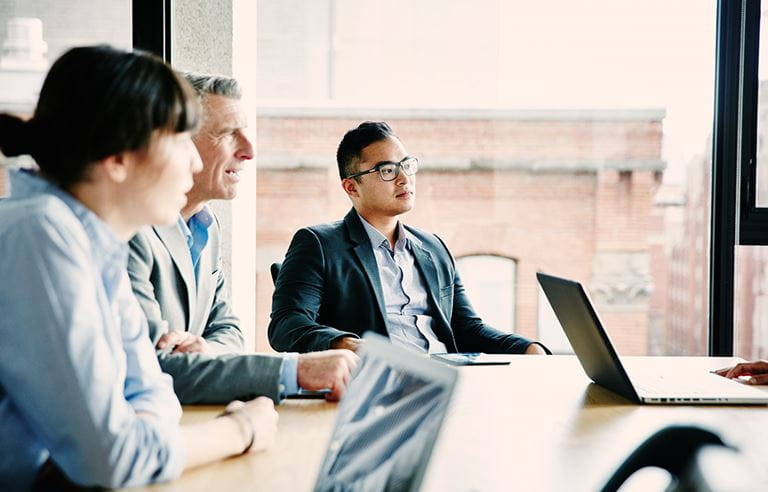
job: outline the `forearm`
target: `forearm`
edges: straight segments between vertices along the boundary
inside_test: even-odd
[[[280,355],[252,354],[231,354],[216,356],[194,353],[169,354],[165,352],[159,352],[158,356],[161,368],[173,377],[174,390],[182,404],[223,404],[235,399],[249,399],[255,396],[267,396],[275,402],[279,402],[279,376],[282,359]]]
[[[182,426],[182,433],[185,443],[187,458],[185,470],[243,453],[250,441],[250,437],[241,423],[234,418],[226,417],[220,417],[204,422]]]
[[[319,324],[304,315],[291,313],[287,314],[281,313],[273,313],[273,319],[269,326],[268,333],[270,344],[276,350],[282,352],[298,352],[303,353],[330,349],[333,342],[342,337],[358,337],[357,335],[337,329],[333,327]]]
[[[497,353],[522,354],[526,351],[533,341],[516,334],[507,334],[483,324],[479,323],[467,324],[463,325],[455,323],[452,328],[456,337],[457,347],[460,352],[476,352]]]

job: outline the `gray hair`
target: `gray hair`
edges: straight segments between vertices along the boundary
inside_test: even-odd
[[[240,86],[234,78],[222,75],[214,74],[205,74],[190,72],[183,72],[182,75],[191,85],[200,99],[206,94],[219,95],[234,99],[240,99],[242,94]]]

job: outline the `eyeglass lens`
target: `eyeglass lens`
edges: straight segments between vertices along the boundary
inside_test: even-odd
[[[418,168],[418,161],[413,158],[408,158],[399,163],[392,163],[383,165],[378,168],[379,174],[384,181],[389,181],[395,179],[398,173],[398,168],[401,168],[405,174],[410,176],[416,173]]]

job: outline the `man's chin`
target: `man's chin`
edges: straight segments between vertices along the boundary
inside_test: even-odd
[[[404,214],[411,211],[414,207],[414,203],[410,201],[410,203],[403,204],[399,207],[396,210],[396,211],[395,215],[399,215]]]
[[[220,190],[213,199],[222,200],[230,200],[234,199],[237,195],[238,190],[237,186],[230,185]]]

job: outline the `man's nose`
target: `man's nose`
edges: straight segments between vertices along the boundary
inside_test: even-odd
[[[242,131],[238,131],[238,144],[236,152],[236,157],[242,160],[248,160],[253,159],[254,155],[254,150],[252,144],[246,135]]]
[[[398,185],[403,185],[410,184],[413,180],[414,176],[410,176],[406,174],[402,168],[399,168],[398,177],[397,175],[396,181]]]

